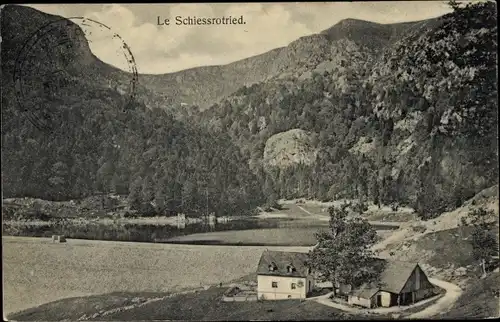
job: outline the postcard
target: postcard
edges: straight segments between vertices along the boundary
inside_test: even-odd
[[[1,6],[2,208],[3,320],[20,321],[170,321],[416,319],[498,318],[499,289],[497,7],[494,1],[449,1],[96,4],[15,4]]]

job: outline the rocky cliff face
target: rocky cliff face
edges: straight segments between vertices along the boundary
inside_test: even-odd
[[[298,129],[293,129],[288,131],[279,133],[272,136],[266,141],[263,157],[264,162],[270,166],[276,166],[285,168],[292,165],[297,164],[311,165],[315,162],[317,153],[316,144],[317,135]]]

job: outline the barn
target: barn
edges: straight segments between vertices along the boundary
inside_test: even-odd
[[[369,308],[380,307],[388,307],[398,305],[409,305],[434,295],[436,288],[429,280],[425,273],[418,263],[379,259],[375,259],[383,268],[377,282],[375,283],[364,284],[357,288],[348,292],[348,304],[361,306]]]

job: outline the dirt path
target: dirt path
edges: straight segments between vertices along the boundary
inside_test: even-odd
[[[331,301],[329,298],[333,293],[334,292],[331,292],[324,295],[310,298],[308,298],[305,300],[314,301],[323,305],[338,309],[346,312],[353,313],[359,313],[363,311],[363,310],[357,308],[342,304]]]
[[[449,310],[461,294],[462,290],[457,285],[444,281],[432,278],[429,278],[430,282],[446,290],[446,294],[440,298],[433,304],[421,311],[417,312],[405,317],[405,319],[419,319],[432,317]],[[376,308],[371,310],[356,308],[344,304],[332,302],[328,297],[333,293],[328,293],[328,294],[308,299],[330,307],[338,309],[347,312],[357,314],[380,313],[396,313],[400,312],[423,305],[435,299],[434,297],[424,300],[412,305],[401,307]]]
[[[379,221],[375,220],[377,221],[370,221],[368,222],[372,225],[384,226],[399,227],[405,222],[387,221]],[[313,213],[299,205],[294,205],[298,208],[304,212],[315,218],[320,220],[327,221],[330,219],[329,215],[325,215],[316,213]]]
[[[329,216],[325,215],[318,214],[314,213],[311,212],[306,209],[305,209],[299,205],[297,205],[295,206],[304,212],[317,219],[322,220],[329,220]]]
[[[434,304],[419,312],[412,314],[406,318],[413,319],[417,319],[426,318],[437,315],[441,313],[449,311],[454,303],[455,303],[462,293],[461,288],[454,284],[444,281],[432,278],[429,278],[429,281],[435,285],[440,287],[446,290],[446,294],[441,298]]]
[[[200,289],[194,289],[196,290],[191,290],[173,293],[160,297],[151,298],[144,301],[135,303],[130,305],[119,307],[114,308],[106,311],[97,312],[93,314],[89,315],[85,314],[78,319],[78,321],[86,321],[92,319],[101,318],[109,315],[134,309],[141,307],[148,304],[167,299],[167,298],[183,294],[193,293],[202,290]]]

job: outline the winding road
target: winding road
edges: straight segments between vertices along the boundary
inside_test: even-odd
[[[432,305],[423,310],[419,312],[414,313],[407,317],[409,319],[418,319],[431,317],[450,310],[453,304],[455,303],[462,293],[461,287],[446,281],[440,280],[433,278],[429,278],[429,281],[435,285],[440,287],[446,290],[446,294]]]
[[[457,285],[441,280],[433,278],[429,278],[431,283],[446,290],[445,295],[439,298],[437,301],[421,311],[409,315],[403,318],[406,319],[420,319],[433,317],[442,313],[449,311],[453,305],[463,292]],[[403,312],[406,310],[423,305],[435,299],[436,296],[430,298],[416,303],[414,305],[404,306],[385,307],[372,309],[369,310],[350,306],[344,304],[333,302],[328,297],[333,293],[328,293],[328,294],[308,299],[306,300],[314,301],[321,304],[347,312],[356,314],[379,313],[383,314]]]
[[[421,311],[411,314],[404,318],[409,319],[419,319],[432,317],[448,311],[461,295],[462,291],[460,287],[452,283],[434,278],[429,278],[430,282],[439,287],[446,290],[445,295],[441,297],[435,302]],[[434,297],[418,302],[411,306],[382,308],[378,308],[370,310],[360,309],[339,303],[332,302],[329,298],[331,293],[325,295],[309,299],[317,302],[321,304],[352,313],[395,313],[400,312],[423,305],[435,299],[437,297]],[[404,237],[406,230],[401,230],[396,232],[390,237],[386,239],[381,243],[377,244],[373,249],[382,249],[391,241],[400,239],[403,234]],[[307,214],[315,218],[322,220],[328,220],[329,216],[312,212],[298,205],[293,205],[295,206]],[[391,225],[399,227],[404,223],[398,222],[389,222],[371,221],[370,224],[375,225]]]

